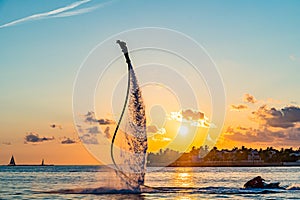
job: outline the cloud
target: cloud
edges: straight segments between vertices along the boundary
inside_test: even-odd
[[[79,9],[74,11],[65,12],[61,13],[51,16],[52,17],[56,18],[63,17],[68,17],[82,14],[94,11],[95,10],[100,7],[102,6],[94,6],[92,7]]]
[[[224,133],[226,134],[225,137],[231,140],[237,141],[245,143],[262,142],[270,142],[274,141],[274,137],[271,131],[267,130],[268,129],[263,130],[250,128],[246,128],[240,129],[238,128],[228,127],[226,132]]]
[[[295,55],[294,56],[293,54],[289,56],[289,59],[293,61],[295,61],[297,59]]]
[[[300,61],[300,57],[293,54],[292,53],[289,57],[290,60],[294,62],[299,62]]]
[[[99,119],[98,122],[100,125],[104,125],[115,124],[115,121],[107,119]]]
[[[84,131],[84,130],[81,125],[79,125],[77,124],[76,126],[79,133],[83,133]]]
[[[99,144],[99,143],[95,135],[93,134],[84,134],[84,135],[80,137],[81,141],[85,144]]]
[[[167,137],[165,137],[166,132],[165,128],[159,128],[155,125],[151,125],[147,127],[147,133],[148,137],[154,141],[158,141],[162,142],[171,141],[171,139]]]
[[[150,138],[154,141],[164,142],[168,142],[172,140],[170,139],[172,138],[164,137],[161,135],[157,134],[153,136]]]
[[[95,114],[93,111],[88,111],[88,112],[85,116],[84,114],[85,120],[85,122],[87,122],[91,124],[94,123],[98,123],[98,119],[96,119]]]
[[[283,145],[287,145],[294,144],[298,145],[299,144],[300,136],[300,130],[298,129],[291,128],[278,130],[277,131],[269,129],[270,128],[260,128],[256,129],[252,128],[245,128],[241,129],[230,127],[229,126],[226,132],[225,130],[225,138],[227,138],[234,141],[238,141],[244,143],[253,143],[257,142],[270,143],[275,143]]]
[[[185,109],[187,110],[182,110],[178,112],[171,112],[169,118],[169,120],[174,120],[179,122],[188,123],[192,126],[209,128],[213,128],[216,126],[208,121],[208,117],[206,117],[204,113],[200,111],[196,111],[191,109]]]
[[[58,124],[50,124],[50,127],[53,128],[60,128],[58,129],[62,130],[62,126]]]
[[[252,103],[253,104],[257,102],[256,98],[252,95],[247,93],[247,94],[244,95],[243,101],[248,103]]]
[[[105,130],[104,129],[104,133],[107,138],[111,138],[110,129],[111,128],[107,126]]]
[[[150,133],[155,133],[159,130],[158,129],[156,125],[151,125],[147,127],[147,132]]]
[[[298,145],[300,140],[300,108],[296,106],[288,106],[281,108],[270,108],[265,105],[259,107],[256,111],[252,112],[251,120],[257,122],[258,128],[244,127],[239,126],[235,127],[229,126],[225,132],[224,137],[231,140],[246,143],[251,143],[260,142],[276,144],[281,145]]]
[[[79,10],[73,10],[79,7],[92,1],[90,0],[81,0],[76,2],[75,2],[63,7],[59,8],[46,12],[34,14],[20,19],[15,20],[11,22],[1,25],[0,24],[0,28],[3,28],[23,23],[29,21],[44,19],[55,17],[67,17],[81,14],[90,12],[96,9],[104,6],[113,2],[114,1],[110,1],[102,3],[92,7],[77,9]]]
[[[190,109],[186,109],[188,110],[182,110],[182,116],[184,119],[191,120],[203,120],[204,118],[204,113],[203,113],[199,111],[194,111]]]
[[[82,143],[91,144],[99,144],[98,140],[97,139],[97,134],[101,134],[107,138],[111,138],[110,128],[109,125],[112,125],[116,123],[114,120],[107,119],[101,118],[103,119],[98,119],[93,111],[88,111],[87,114],[79,116],[83,117],[83,121],[88,124],[80,125],[76,125],[79,133],[84,134],[80,139],[84,142]],[[105,129],[104,130],[104,126],[102,130],[102,126],[105,125],[107,125]]]
[[[108,119],[97,119],[94,112],[92,111],[88,111],[88,112],[85,116],[84,114],[85,120],[85,122],[90,123],[90,124],[97,123],[101,125],[106,125],[115,124],[115,121]]]
[[[162,135],[166,133],[166,132],[165,128],[159,128],[155,125],[151,125],[147,127],[147,133],[151,133],[149,134],[153,133]]]
[[[54,140],[54,137],[39,137],[39,135],[38,134],[30,133],[26,135],[25,138],[25,143],[29,142],[30,143],[35,143],[47,141]]]
[[[72,144],[76,143],[76,141],[72,139],[68,138],[66,138],[60,142],[62,143],[60,144]]]
[[[0,28],[8,27],[11,26],[22,23],[27,21],[31,21],[46,18],[51,17],[51,16],[59,14],[69,10],[74,9],[79,6],[86,3],[90,2],[92,0],[81,0],[60,8],[46,12],[42,13],[40,13],[29,16],[13,21],[0,26]]]
[[[256,111],[252,112],[253,115],[252,120],[257,121],[262,125],[274,127],[284,128],[295,127],[298,122],[299,124],[300,120],[300,108],[296,106],[289,106],[279,109],[273,108],[275,107],[269,108],[265,105],[263,105]]]
[[[110,128],[108,125],[105,129],[104,132],[98,127],[100,126],[94,126],[83,129],[80,125],[77,125],[78,131],[81,133],[85,133],[93,135],[93,134],[96,135],[94,134],[99,134],[103,133],[104,136],[108,138],[112,137],[111,136],[110,132]]]
[[[233,104],[229,107],[231,107],[231,110],[240,111],[240,110],[244,110],[248,109],[248,106],[244,104],[233,105]]]
[[[85,129],[89,132],[87,133],[94,134],[98,134],[102,132],[97,128],[99,127],[96,126],[95,126]]]

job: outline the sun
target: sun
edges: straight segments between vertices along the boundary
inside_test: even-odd
[[[187,126],[180,126],[179,130],[179,134],[182,135],[186,135],[187,134],[189,130]]]

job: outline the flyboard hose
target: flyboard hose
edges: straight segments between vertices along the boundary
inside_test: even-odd
[[[128,78],[126,95],[124,105],[119,119],[113,135],[111,145],[111,149],[110,147],[111,153],[110,151],[111,155],[112,161],[118,173],[120,173],[124,176],[129,179],[129,178],[126,174],[122,172],[116,163],[114,158],[113,149],[116,136],[117,133],[121,123],[123,116],[125,112],[126,107],[128,100],[129,93],[130,87],[130,72],[131,68],[132,68],[130,59],[129,58],[128,51],[126,45],[126,43],[119,40],[117,40],[117,42],[120,46],[126,58],[126,61],[128,65]]]
[[[127,47],[125,42],[118,40],[117,41],[117,42],[120,46],[125,57],[127,65],[128,65],[128,80],[127,87],[126,96],[123,108],[119,119],[113,135],[112,139],[110,152],[112,161],[116,169],[117,173],[119,173],[127,179],[130,180],[130,176],[129,178],[118,166],[115,161],[113,152],[114,144],[117,132],[118,132],[123,116],[125,112],[126,107],[128,102],[129,93],[130,89],[130,81],[131,75],[130,70],[133,70],[129,56]],[[157,188],[141,184],[142,186],[153,189],[160,190],[162,189],[158,188]],[[126,181],[123,177],[119,177],[125,181]],[[134,186],[130,185],[130,183],[129,182],[130,187],[134,188]]]

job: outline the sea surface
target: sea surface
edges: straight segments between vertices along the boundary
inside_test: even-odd
[[[0,166],[0,199],[110,199],[176,199],[180,200],[199,199],[300,199],[300,167],[208,167],[174,168],[170,167],[166,168],[148,168],[149,171],[146,175],[145,185],[151,187],[145,187],[140,194],[133,194],[129,191],[121,188],[117,190],[110,188],[117,185],[112,178],[115,173],[109,168],[101,166],[18,166],[11,167],[5,166]],[[258,175],[262,176],[266,181],[275,182],[279,182],[284,189],[243,189],[243,184],[250,179]]]

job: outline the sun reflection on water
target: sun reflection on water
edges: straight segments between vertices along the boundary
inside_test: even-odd
[[[194,174],[192,169],[190,168],[181,168],[175,171],[173,178],[173,183],[181,187],[195,187]]]
[[[179,200],[195,200],[198,198],[186,196],[178,196],[174,199]]]

